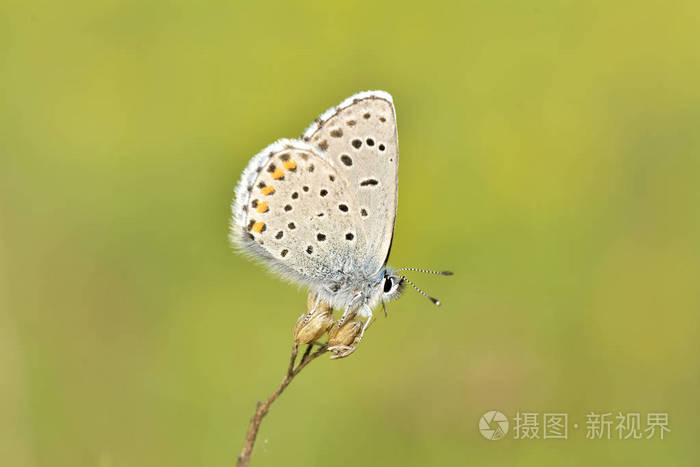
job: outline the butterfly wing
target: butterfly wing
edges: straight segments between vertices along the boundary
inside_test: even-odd
[[[360,215],[356,223],[362,226],[367,236],[367,249],[363,251],[362,265],[371,277],[386,264],[393,236],[397,205],[398,187],[398,138],[395,111],[392,98],[388,93],[381,91],[368,91],[353,96],[321,115],[305,132],[302,139],[318,150],[346,180],[358,206]]]
[[[358,256],[357,251],[367,251],[367,234],[362,224],[358,225],[356,218],[360,216],[360,206],[354,198],[349,180],[321,154],[309,144],[296,140],[280,140],[262,151],[251,160],[236,189],[236,197],[233,205],[232,240],[240,249],[263,262],[288,279],[317,288],[325,286],[337,279],[338,272],[347,269],[347,260]]]

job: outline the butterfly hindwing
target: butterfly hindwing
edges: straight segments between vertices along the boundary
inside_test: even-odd
[[[245,251],[262,260],[289,279],[309,285],[317,285],[324,282],[350,258],[358,256],[358,251],[367,251],[367,236],[363,225],[355,221],[360,212],[360,206],[352,193],[351,182],[316,149],[302,141],[282,140],[267,148],[253,158],[244,172],[236,192],[236,200],[233,207],[234,221],[232,236],[235,243]]]

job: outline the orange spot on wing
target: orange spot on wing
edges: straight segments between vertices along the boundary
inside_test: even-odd
[[[261,193],[264,195],[270,195],[274,193],[275,191],[274,187],[270,185],[266,186],[261,189]]]
[[[272,178],[276,180],[280,179],[284,177],[284,172],[278,167],[277,167],[272,174]]]
[[[296,164],[294,160],[293,160],[290,159],[283,162],[284,167],[288,170],[292,170],[296,168]]]
[[[268,203],[264,201],[258,203],[257,208],[256,208],[259,213],[263,213],[268,211]]]
[[[253,226],[252,225],[252,230],[260,234],[265,226],[265,223],[263,222],[255,222]]]

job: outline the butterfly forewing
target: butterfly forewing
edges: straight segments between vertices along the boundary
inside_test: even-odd
[[[355,223],[365,231],[367,236],[367,247],[360,262],[368,275],[378,271],[386,262],[392,240],[397,204],[398,166],[398,139],[395,112],[391,98],[388,94],[381,92],[369,92],[356,95],[336,108],[325,113],[304,133],[304,140],[317,149],[347,182],[349,191],[356,201],[352,215]]]

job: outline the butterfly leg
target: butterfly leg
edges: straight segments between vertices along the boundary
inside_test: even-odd
[[[356,294],[353,298],[350,303],[345,309],[342,315],[337,324],[338,328],[340,328],[344,322],[348,319],[354,318],[357,313],[357,309],[355,305],[358,303],[361,298],[361,294]]]
[[[320,302],[320,297],[318,294],[315,299],[315,303],[313,307],[309,310],[304,318],[303,324],[304,326],[313,315],[318,307]]]
[[[365,331],[369,326],[371,323],[373,319],[373,315],[371,310],[369,306],[365,305],[363,307],[363,312],[362,314],[367,316],[367,319],[364,325],[360,334],[357,338],[355,344],[355,345],[359,344],[363,336]]]
[[[351,314],[348,308],[343,313],[341,317],[338,321],[337,323],[337,327],[340,328],[349,316],[350,318],[351,316]]]
[[[333,359],[342,358],[348,356],[354,352],[359,344],[366,330],[374,319],[370,308],[366,305],[364,305],[360,313],[361,318],[363,316],[367,318],[359,335],[354,340],[351,345],[337,345],[329,348],[335,355],[330,358]],[[346,311],[339,322],[343,321],[348,313]],[[354,318],[355,313],[353,313]]]
[[[356,337],[350,345],[333,345],[327,349],[335,354],[330,359],[335,359],[347,357],[354,352],[359,341],[359,337]],[[337,324],[338,329],[349,319],[353,319],[358,314],[358,310],[347,307]],[[362,332],[367,328],[366,323],[363,327]],[[364,308],[361,314],[365,314]]]

